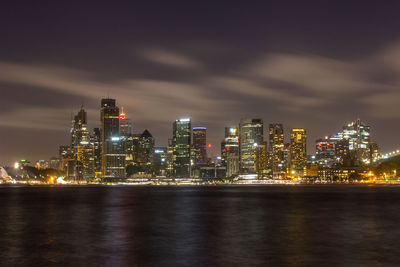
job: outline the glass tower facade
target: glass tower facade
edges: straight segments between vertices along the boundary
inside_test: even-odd
[[[102,174],[103,178],[125,178],[125,156],[122,152],[119,129],[119,109],[116,105],[115,99],[102,99],[101,104],[101,120],[102,132],[101,130],[102,138]]]
[[[191,119],[179,119],[174,122],[173,127],[173,138],[172,143],[174,151],[173,152],[173,164],[174,176],[178,178],[190,177],[190,167],[191,163],[190,159],[191,153],[190,155],[191,141]]]
[[[262,119],[241,119],[239,126],[239,140],[240,162],[240,168],[243,173],[255,173],[255,150],[258,145],[263,143],[263,123]]]

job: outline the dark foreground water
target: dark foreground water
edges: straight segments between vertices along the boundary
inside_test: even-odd
[[[206,187],[98,187],[0,187],[0,253],[1,265],[36,266],[54,265],[77,266],[190,266],[306,265],[331,266],[343,266],[400,265],[400,187],[396,186],[242,186]]]

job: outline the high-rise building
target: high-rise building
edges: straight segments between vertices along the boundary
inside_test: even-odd
[[[86,143],[87,139],[89,139],[89,132],[87,128],[87,114],[82,105],[81,108],[77,115],[74,118],[72,122],[71,135],[71,147],[74,152],[75,157],[76,157],[77,149],[83,139]]]
[[[166,162],[167,160],[166,172],[166,176],[169,177],[173,176],[174,174],[174,152],[173,139],[168,139],[167,155]]]
[[[108,99],[102,99],[101,104],[101,124],[102,128],[101,132],[102,136],[101,140],[102,142],[102,176],[105,178],[125,178],[125,156],[122,151],[122,148],[120,140],[119,125],[119,109],[116,105],[115,99]]]
[[[269,150],[270,158],[269,162],[271,166],[271,168],[274,174],[274,176],[279,177],[285,171],[284,148],[284,134],[283,125],[278,123],[274,123],[269,125]]]
[[[238,127],[225,127],[225,137],[221,144],[221,164],[226,167],[226,173],[227,177],[231,177],[237,175],[240,169],[239,164],[239,142]]]
[[[90,138],[88,135],[87,137],[83,139],[80,143],[77,148],[77,152],[76,157],[77,163],[76,167],[80,169],[76,172],[80,175],[78,180],[82,180],[82,178],[88,181],[94,178],[95,176],[95,160],[94,147],[93,143],[90,142]]]
[[[132,126],[131,121],[126,115],[122,106],[121,111],[119,117],[119,126],[120,136],[123,137],[127,137],[131,135],[132,133]]]
[[[139,141],[139,146],[138,153],[136,161],[143,171],[149,174],[152,173],[152,165],[153,161],[155,140],[154,139],[150,132],[146,129],[140,136]]]
[[[255,148],[260,144],[264,143],[263,132],[263,123],[262,119],[255,119],[249,118],[251,119],[241,119],[239,126],[239,141],[240,163],[240,168],[243,173],[255,173]]]
[[[268,159],[267,142],[265,141],[260,144],[258,144],[255,150],[255,170],[258,175],[261,176],[266,173],[266,171],[268,163]]]
[[[154,170],[154,174],[157,176],[166,176],[167,172],[167,147],[155,147],[154,149],[153,166]]]
[[[306,130],[302,128],[294,128],[291,130],[291,134],[290,157],[290,166],[291,170],[295,172],[296,175],[298,175],[302,176],[304,172],[304,166],[305,168],[307,162],[306,139]]]
[[[119,123],[120,141],[122,152],[125,156],[125,162],[126,166],[131,165],[135,165],[136,161],[136,158],[134,154],[135,150],[136,147],[137,150],[138,146],[138,135],[133,136],[132,131],[132,126],[131,121],[126,115],[124,111],[123,106],[119,115]]]
[[[354,121],[343,127],[342,134],[343,139],[347,139],[349,143],[349,150],[354,151],[357,159],[361,162],[366,163],[369,159],[369,153],[370,133],[370,126],[365,125],[359,118],[355,121]]]
[[[173,127],[173,137],[174,157],[173,161],[174,175],[176,177],[190,177],[190,167],[191,163],[190,158],[191,155],[190,151],[191,143],[191,119],[179,119],[174,122]]]
[[[66,172],[67,172],[68,162],[74,160],[74,154],[72,149],[70,145],[66,146],[60,146],[59,149],[59,157],[61,160],[61,164],[60,169]]]
[[[335,151],[335,147],[337,143],[335,140],[331,140],[327,135],[324,139],[320,139],[316,140],[316,154],[315,156],[317,164],[321,167],[325,168],[329,168],[333,166],[338,161],[336,157]]]
[[[206,133],[206,127],[194,127],[192,132],[193,138],[193,149],[194,159],[193,157],[194,162],[193,162],[195,166],[198,165],[205,165],[207,162],[207,154]]]
[[[82,105],[81,108],[77,115],[74,118],[71,131],[71,148],[73,152],[76,163],[69,165],[75,167],[74,173],[70,173],[69,177],[74,179],[76,181],[89,180],[95,178],[94,157],[94,147],[92,143],[89,131],[87,125],[87,114]],[[70,169],[73,170],[73,168]]]
[[[91,143],[93,144],[94,154],[94,167],[95,173],[100,174],[102,170],[101,168],[102,156],[102,151],[101,136],[101,132],[100,128],[94,128],[93,131],[91,138]]]

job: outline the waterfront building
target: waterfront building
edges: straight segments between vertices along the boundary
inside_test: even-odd
[[[83,180],[89,181],[95,177],[95,154],[94,147],[93,143],[90,142],[89,136],[88,136],[83,139],[77,147],[76,157],[76,161],[77,161],[76,167],[79,168],[76,173],[77,173],[77,175],[76,179],[80,181]]]
[[[131,136],[132,132],[132,126],[131,121],[126,115],[124,111],[123,106],[119,115],[119,128],[120,136],[122,137],[126,137]]]
[[[255,150],[255,170],[259,177],[263,177],[266,173],[268,165],[268,159],[267,142],[265,141],[260,144],[258,144]]]
[[[284,154],[285,150],[284,139],[284,129],[282,124],[278,123],[269,124],[269,152],[270,158],[269,163],[275,178],[282,178],[283,174],[285,171],[285,163]]]
[[[59,170],[61,165],[61,159],[57,157],[51,157],[49,160],[49,167],[50,169]]]
[[[291,130],[291,134],[290,157],[290,166],[291,172],[297,176],[303,176],[304,172],[304,166],[305,168],[307,162],[306,143],[306,130],[302,128],[294,128],[292,129]]]
[[[166,147],[156,147],[154,148],[153,167],[155,176],[166,176],[167,172],[167,158],[168,148]]]
[[[226,173],[227,177],[231,177],[235,176],[239,173],[240,169],[239,148],[239,136],[237,127],[225,127],[225,137],[221,144],[221,165],[226,167]]]
[[[174,149],[173,154],[173,164],[174,176],[180,178],[185,178],[190,177],[191,155],[190,149],[191,147],[191,121],[189,118],[177,119],[173,124],[173,135],[172,144]]]
[[[262,119],[252,118],[247,119],[241,119],[239,126],[239,146],[240,164],[240,168],[242,173],[255,173],[255,149],[258,145],[263,143],[264,140],[263,135],[263,123]]]
[[[166,162],[167,160],[166,169],[166,176],[169,177],[173,176],[174,174],[174,150],[173,141],[172,139],[168,139],[167,154]]]
[[[94,174],[95,170],[94,165],[95,158],[94,157],[94,147],[91,141],[91,137],[87,125],[87,114],[82,105],[81,108],[77,115],[74,118],[72,122],[71,135],[71,148],[73,155],[73,160],[77,162],[74,163],[68,162],[69,178],[75,181],[79,181],[91,179],[95,176]]]
[[[142,171],[148,174],[152,174],[152,165],[153,161],[155,140],[154,139],[150,132],[146,129],[140,136],[138,142],[139,140],[139,144],[138,151],[136,161]]]
[[[316,140],[316,156],[315,154],[316,161],[319,166],[324,168],[331,167],[336,163],[338,162],[335,151],[335,146],[336,148],[337,141],[331,140],[327,135],[325,138]]]
[[[87,126],[87,114],[82,105],[81,108],[77,115],[74,118],[72,122],[71,135],[71,147],[73,151],[74,155],[75,159],[77,155],[77,151],[78,147],[83,140],[87,141],[89,139],[90,135]]]
[[[202,166],[206,164],[207,164],[207,150],[206,131],[206,127],[195,127],[192,129],[193,141],[193,162],[195,166]]]
[[[119,127],[119,109],[116,105],[115,99],[111,99],[107,98],[101,100],[101,131],[102,139],[101,137],[102,147],[102,178],[125,178],[125,156],[122,151],[122,148],[120,140]]]
[[[91,137],[91,143],[93,144],[94,156],[94,170],[96,174],[96,176],[100,176],[101,174],[102,151],[101,136],[101,132],[100,128],[94,128]]]
[[[370,126],[365,125],[359,118],[358,119],[344,126],[343,125],[342,134],[343,139],[347,139],[349,144],[349,151],[354,151],[356,159],[362,163],[366,163],[369,159],[369,153],[370,133]]]

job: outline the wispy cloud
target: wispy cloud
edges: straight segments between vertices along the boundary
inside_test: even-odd
[[[174,52],[160,49],[145,49],[141,51],[141,55],[146,59],[152,62],[159,64],[176,67],[183,68],[196,68],[201,67],[201,64],[188,56]]]

